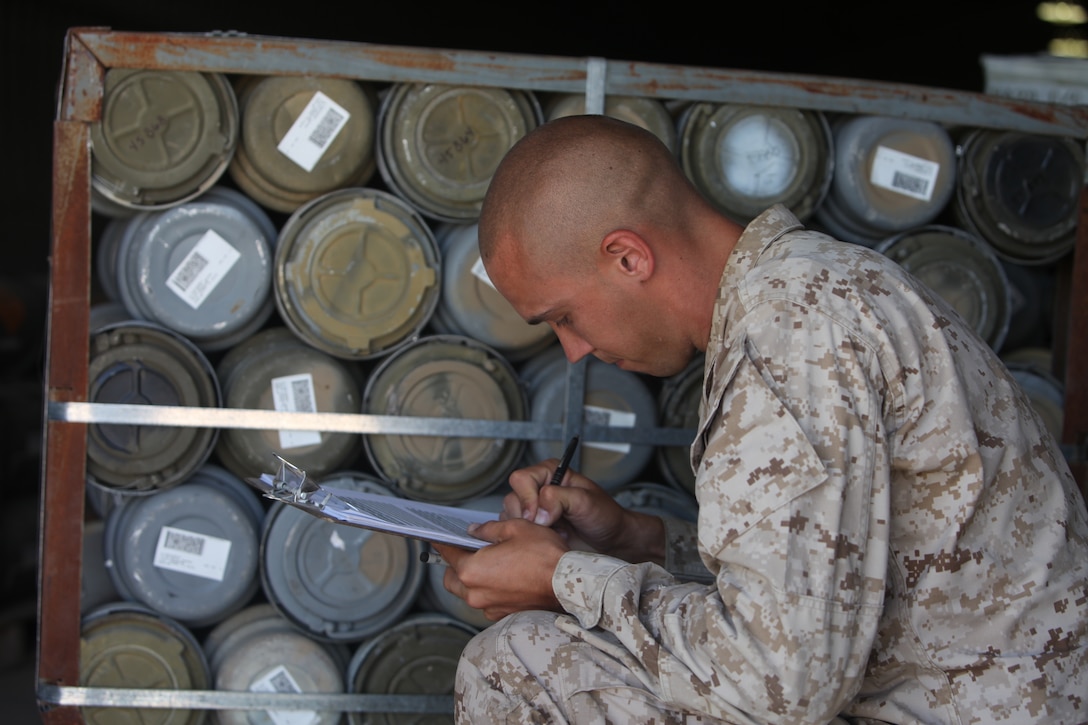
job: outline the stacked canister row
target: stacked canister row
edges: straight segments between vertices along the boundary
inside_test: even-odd
[[[113,69],[107,73],[102,120],[92,127],[95,270],[89,400],[99,402],[562,423],[566,412],[566,362],[548,327],[524,324],[490,285],[476,252],[475,221],[491,174],[507,148],[544,120],[585,111],[584,98],[496,88],[366,83],[332,78],[243,76]],[[495,507],[515,466],[560,454],[564,441],[115,424],[88,426],[88,499],[94,513],[85,542],[83,676],[86,685],[294,692],[450,693],[455,657],[470,632],[488,623],[441,588],[441,568],[419,563],[417,542],[336,525],[258,498],[245,479],[269,471],[278,453],[319,480],[438,503]],[[1046,361],[1054,264],[1072,249],[1084,151],[1072,141],[879,117],[826,117],[816,111],[703,103],[673,105],[648,98],[608,98],[604,112],[644,126],[672,148],[692,182],[727,215],[743,223],[772,203],[783,202],[809,224],[890,255],[944,295],[1017,370],[1052,426],[1060,426],[1061,389]],[[684,447],[585,442],[579,468],[634,507],[693,517],[693,481]],[[702,362],[671,379],[657,382],[590,359],[586,369],[585,420],[611,426],[695,427]],[[336,722],[340,713],[173,712],[171,722]],[[95,723],[125,717],[122,709],[94,710]],[[147,655],[150,641],[172,653]]]

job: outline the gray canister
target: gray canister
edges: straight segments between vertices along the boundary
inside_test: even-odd
[[[357,642],[386,630],[403,616],[415,603],[422,585],[421,543],[417,540],[326,521],[284,503],[275,502],[268,512],[261,538],[261,583],[267,598],[285,618],[308,636],[328,642]],[[319,482],[324,487],[393,496],[393,492],[376,478],[360,472],[341,471],[322,478]]]
[[[199,198],[166,210],[140,214],[127,221],[115,253],[117,295],[133,317],[153,321],[184,335],[206,351],[228,349],[260,328],[275,310],[272,295],[272,251],[277,235],[271,220],[259,206],[239,192],[223,187],[214,187]],[[108,249],[104,261],[109,262]]]
[[[205,407],[220,407],[221,401],[219,384],[210,362],[192,342],[163,326],[147,322],[130,321],[105,325],[91,334],[88,401],[96,403]],[[152,492],[175,486],[187,478],[208,459],[216,443],[218,430],[211,428],[96,423],[88,426],[88,484],[131,493]]]
[[[540,352],[558,340],[548,325],[530,325],[521,318],[506,299],[494,288],[481,262],[478,246],[478,227],[477,223],[461,224],[439,224],[434,231],[442,257],[442,273],[441,296],[430,325],[439,333],[463,335],[477,340],[494,348],[512,362],[519,362]]]
[[[230,350],[219,362],[217,375],[221,382],[225,407],[289,412],[358,413],[361,397],[361,373],[351,362],[342,360],[307,345],[284,326],[266,328]],[[222,430],[215,452],[220,462],[240,478],[259,476],[274,459],[274,454],[281,454],[312,475],[319,476],[333,471],[361,451],[360,435],[353,433],[320,431],[230,428]]]
[[[245,608],[218,624],[207,636],[203,645],[216,690],[262,693],[299,694],[339,694],[344,692],[344,674],[349,654],[342,646],[320,642],[299,632],[269,604],[261,603]],[[213,710],[213,721],[221,725],[262,725],[300,722],[309,725],[336,725],[342,721],[339,711],[273,710],[256,710]]]
[[[1007,334],[1011,313],[1011,296],[1004,268],[990,247],[975,235],[962,229],[941,225],[928,225],[887,238],[874,248],[902,266],[952,306],[992,349],[999,351]]]
[[[946,206],[954,193],[956,180],[956,151],[948,131],[937,123],[913,119],[858,115],[838,117],[832,124],[834,163],[831,186],[825,200],[816,210],[815,218],[831,234],[846,241],[872,246],[891,235],[933,222]]]
[[[585,378],[586,384],[582,413],[584,422],[617,428],[654,427],[657,422],[656,401],[646,382],[636,374],[591,357],[587,362]],[[566,420],[567,385],[567,361],[561,347],[555,346],[522,365],[520,374],[529,392],[531,417],[534,421],[561,425]],[[653,456],[655,447],[647,444],[598,442],[582,437],[580,472],[607,490],[613,490],[638,478]],[[533,440],[528,451],[534,461],[561,457],[566,442],[555,440]]]
[[[980,129],[972,132],[962,142],[954,210],[959,223],[989,242],[1002,258],[1022,264],[1033,265],[1055,262],[1074,249],[1080,196],[1085,177],[1085,145],[1070,138],[1040,136],[1010,131]]]
[[[624,508],[652,515],[662,515],[694,523],[698,517],[698,504],[693,495],[669,486],[648,482],[639,481],[626,484],[614,492],[614,497]]]
[[[705,355],[699,354],[680,372],[664,380],[658,395],[658,408],[660,424],[664,427],[690,429],[694,438],[699,422],[699,413],[702,395]],[[667,483],[677,489],[690,495],[695,494],[695,475],[691,466],[690,446],[658,446],[656,450],[656,460]]]
[[[110,602],[85,613],[81,623],[79,681],[81,687],[119,689],[208,690],[211,685],[210,668],[204,652],[189,629],[171,618],[134,603]],[[153,723],[157,725],[200,725],[207,721],[207,711],[170,708],[85,707],[80,711],[89,725],[129,725],[133,723]]]
[[[103,541],[106,564],[115,588],[126,600],[135,601],[194,628],[214,624],[245,606],[258,590],[258,543],[263,511],[251,488],[218,467],[205,466],[181,485],[149,496],[128,498],[108,513]]]
[[[145,211],[170,207],[195,198],[215,184],[227,169],[235,150],[239,133],[239,116],[237,100],[227,78],[221,74],[181,71],[111,68],[105,72],[101,118],[91,125],[92,175],[92,195],[101,201],[94,204],[95,209],[109,216],[124,216],[127,210]]]
[[[807,219],[822,202],[829,191],[833,171],[832,140],[829,124],[822,113],[815,110],[734,104],[695,103],[683,110],[678,121],[679,129],[678,154],[681,165],[689,179],[722,212],[739,223],[746,223],[774,204],[784,204],[801,220]]]
[[[392,725],[396,724],[453,722],[453,705],[454,679],[460,654],[477,631],[454,618],[439,614],[419,613],[410,616],[388,630],[363,643],[355,652],[348,667],[347,684],[349,692],[361,694],[394,695],[447,695],[451,698],[449,714],[422,715],[413,713],[348,713],[351,725]]]
[[[512,366],[497,351],[473,339],[456,335],[427,335],[389,356],[371,373],[365,389],[362,412],[368,414],[506,421],[525,421],[528,411],[527,396]],[[406,497],[437,503],[459,503],[488,494],[505,481],[522,456],[525,441],[506,437],[494,438],[376,433],[365,436],[366,452],[376,472]]]

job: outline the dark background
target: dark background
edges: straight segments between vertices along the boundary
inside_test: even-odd
[[[797,2],[707,3],[629,2],[475,2],[307,3],[186,0],[175,2],[7,0],[1,10],[4,98],[0,149],[3,211],[0,241],[0,454],[0,541],[5,559],[0,571],[0,639],[0,649],[13,654],[31,649],[32,638],[11,631],[33,621],[36,570],[42,376],[50,237],[52,128],[66,29],[77,26],[104,26],[118,30],[196,32],[230,30],[253,34],[518,53],[579,56],[880,80],[974,91],[984,90],[980,54],[1032,54],[1044,51],[1052,31],[1035,17],[1035,0],[951,2],[929,0],[892,4],[844,0],[835,3]]]

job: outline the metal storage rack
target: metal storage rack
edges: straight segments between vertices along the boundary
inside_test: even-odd
[[[993,128],[1088,139],[1088,107],[1058,106],[927,87],[832,78],[582,58],[505,54],[227,34],[154,34],[111,31],[105,28],[75,28],[67,35],[54,134],[51,276],[46,367],[38,626],[37,696],[45,723],[82,723],[81,706],[211,709],[339,709],[343,711],[440,712],[449,707],[449,698],[434,696],[349,695],[324,696],[208,691],[79,688],[80,605],[72,590],[81,575],[87,422],[99,422],[450,435],[506,436],[527,439],[559,439],[579,431],[592,440],[685,445],[687,431],[661,428],[612,429],[582,424],[578,415],[563,425],[359,415],[101,405],[87,403],[91,247],[90,126],[101,114],[105,70],[116,67],[215,72],[230,74],[318,75],[384,82],[425,82],[478,85],[586,95],[588,112],[602,112],[605,95],[647,96],[667,101],[709,101],[807,108],[829,112],[905,116],[963,128]],[[1065,379],[1065,421],[1062,443],[1084,492],[1088,441],[1088,377],[1075,362],[1088,358],[1088,187],[1081,188],[1075,253],[1060,268],[1054,371]],[[574,365],[568,373],[568,410],[582,405],[585,365]]]

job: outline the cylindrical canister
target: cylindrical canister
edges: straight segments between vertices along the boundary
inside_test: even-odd
[[[241,116],[241,136],[229,169],[232,178],[245,193],[267,208],[289,214],[307,201],[335,189],[365,185],[375,173],[376,98],[370,88],[355,80],[309,76],[241,76],[235,85]]]
[[[203,645],[216,690],[287,694],[339,694],[344,692],[344,676],[349,654],[343,646],[321,642],[298,631],[269,604],[261,603],[247,607],[221,622],[206,637]],[[220,725],[261,725],[285,723],[305,723],[309,725],[337,725],[342,719],[339,710],[215,710],[212,719]]]
[[[353,363],[329,355],[306,344],[285,327],[278,326],[265,329],[228,351],[216,368],[223,391],[224,407],[231,408],[310,413],[357,413],[361,402],[362,375]],[[215,452],[220,462],[240,478],[260,476],[274,461],[274,456],[279,453],[313,476],[320,476],[334,470],[361,452],[361,437],[354,433],[305,430],[230,428],[222,430]]]
[[[386,358],[372,373],[366,385],[362,410],[366,414],[504,421],[525,421],[528,411],[526,395],[511,364],[492,348],[465,336],[435,335],[421,338]],[[365,437],[366,451],[375,470],[406,497],[438,503],[457,503],[485,495],[504,482],[521,458],[525,443],[522,439],[403,434],[370,434]]]
[[[625,485],[614,491],[614,499],[625,508],[653,515],[664,515],[694,523],[698,516],[698,504],[693,495],[673,487],[646,481],[637,481]]]
[[[81,687],[120,689],[208,690],[211,685],[210,668],[205,654],[189,629],[171,618],[134,603],[112,601],[95,608],[85,614],[81,623],[79,681]],[[170,708],[84,707],[81,714],[90,725],[125,725],[138,722],[159,725],[199,725],[207,721],[207,711]]]
[[[584,403],[582,411],[583,422],[611,427],[630,428],[641,426],[655,427],[657,419],[655,399],[647,384],[636,374],[590,357],[586,362]],[[531,418],[535,421],[562,425],[567,416],[567,361],[561,347],[555,346],[522,365],[520,373],[529,393]],[[585,436],[582,440],[580,473],[609,491],[636,480],[653,457],[653,445],[638,443],[596,442]],[[533,461],[561,457],[566,441],[537,439],[531,442],[528,451]]]
[[[253,490],[224,470],[208,464],[181,485],[144,497],[129,497],[108,513],[103,541],[105,560],[115,587],[122,596],[193,627],[212,625],[244,607],[257,591],[258,544],[263,512]]]
[[[276,253],[274,287],[276,305],[286,324],[306,343],[329,354],[346,359],[364,360],[383,356],[417,336],[433,314],[439,296],[440,256],[431,229],[411,207],[393,194],[371,189],[353,188],[329,192],[296,209],[281,230]]]
[[[945,207],[955,191],[956,173],[955,147],[947,130],[937,123],[913,119],[859,115],[838,117],[832,124],[834,163],[831,186],[822,204],[817,208],[815,218],[833,235],[846,241],[872,246],[891,235],[933,222]]]
[[[409,616],[388,630],[365,642],[355,652],[347,669],[347,685],[349,692],[360,694],[395,695],[449,695],[451,700],[450,712],[444,717],[439,714],[426,716],[410,713],[348,713],[351,725],[405,725],[422,722],[453,722],[452,703],[455,675],[461,652],[478,631],[454,618],[435,613],[419,613]]]
[[[128,321],[100,327],[91,337],[90,348],[88,401],[97,403],[206,407],[219,407],[221,403],[220,387],[210,362],[194,344],[182,336],[160,325],[147,322]],[[133,493],[148,492],[169,488],[185,480],[208,459],[216,443],[218,430],[214,428],[96,423],[89,426],[87,440],[87,465],[88,483]]]
[[[1074,248],[1080,195],[1085,179],[1085,146],[1069,138],[1041,136],[1011,131],[979,129],[970,133],[962,143],[954,209],[958,222],[990,243],[1002,258],[1022,264],[1044,264],[1056,261]]]
[[[705,360],[705,355],[699,354],[680,372],[664,380],[658,395],[658,411],[660,424],[664,427],[691,429],[693,436],[698,428]],[[656,460],[667,483],[679,490],[693,496],[695,492],[695,476],[691,466],[690,446],[658,446],[656,450]]]
[[[438,333],[463,335],[477,340],[494,348],[512,362],[518,362],[539,352],[556,342],[556,337],[548,325],[530,325],[521,318],[506,299],[495,289],[482,265],[478,248],[478,227],[477,223],[459,224],[446,223],[436,226],[435,235],[442,257],[442,272],[441,295],[430,324]]]
[[[272,249],[278,235],[269,217],[257,204],[235,190],[216,186],[197,199],[166,210],[145,213],[129,219],[115,255],[117,295],[133,317],[157,322],[186,336],[206,351],[227,349],[259,329],[273,313],[272,284]]]
[[[1011,311],[1011,298],[1005,270],[989,245],[971,233],[958,228],[941,225],[927,225],[889,238],[874,247],[906,269],[952,306],[964,319],[995,351],[1000,350],[1008,330]]]
[[[807,219],[822,202],[829,190],[833,167],[831,131],[825,115],[815,110],[726,104],[696,103],[684,109],[679,118],[678,155],[683,169],[694,185],[722,212],[739,223],[746,223],[774,204],[783,203],[801,220]]]
[[[419,560],[423,545],[417,540],[329,522],[281,502],[274,502],[266,517],[261,540],[261,583],[267,598],[285,618],[307,635],[329,642],[356,642],[385,630],[399,620],[414,605],[422,586],[424,564]],[[375,477],[352,471],[341,471],[320,479],[321,486],[391,496],[393,492]]]
[[[542,116],[539,104],[532,92],[513,89],[421,83],[400,83],[388,90],[379,109],[378,138],[378,167],[385,184],[425,215],[438,221],[465,222],[478,218],[484,195],[499,161],[516,142],[539,124]]]
[[[677,132],[676,125],[669,111],[661,101],[648,97],[608,95],[604,100],[604,115],[631,123],[651,132],[661,140],[669,150],[675,152],[677,145]],[[579,93],[561,94],[553,94],[544,101],[544,116],[549,121],[557,118],[586,114],[586,95]]]
[[[101,118],[91,124],[92,168],[92,192],[104,202],[94,207],[106,215],[117,215],[116,209],[148,210],[165,208],[195,198],[215,184],[226,170],[234,154],[239,134],[239,116],[237,100],[226,77],[217,73],[119,68],[110,68],[105,75]]]
[[[1061,440],[1064,424],[1065,386],[1052,372],[1052,352],[1049,348],[1031,347],[1023,347],[1010,350],[1003,354],[1002,358],[1010,372],[1027,394],[1034,409],[1038,413],[1046,427],[1057,440]]]

